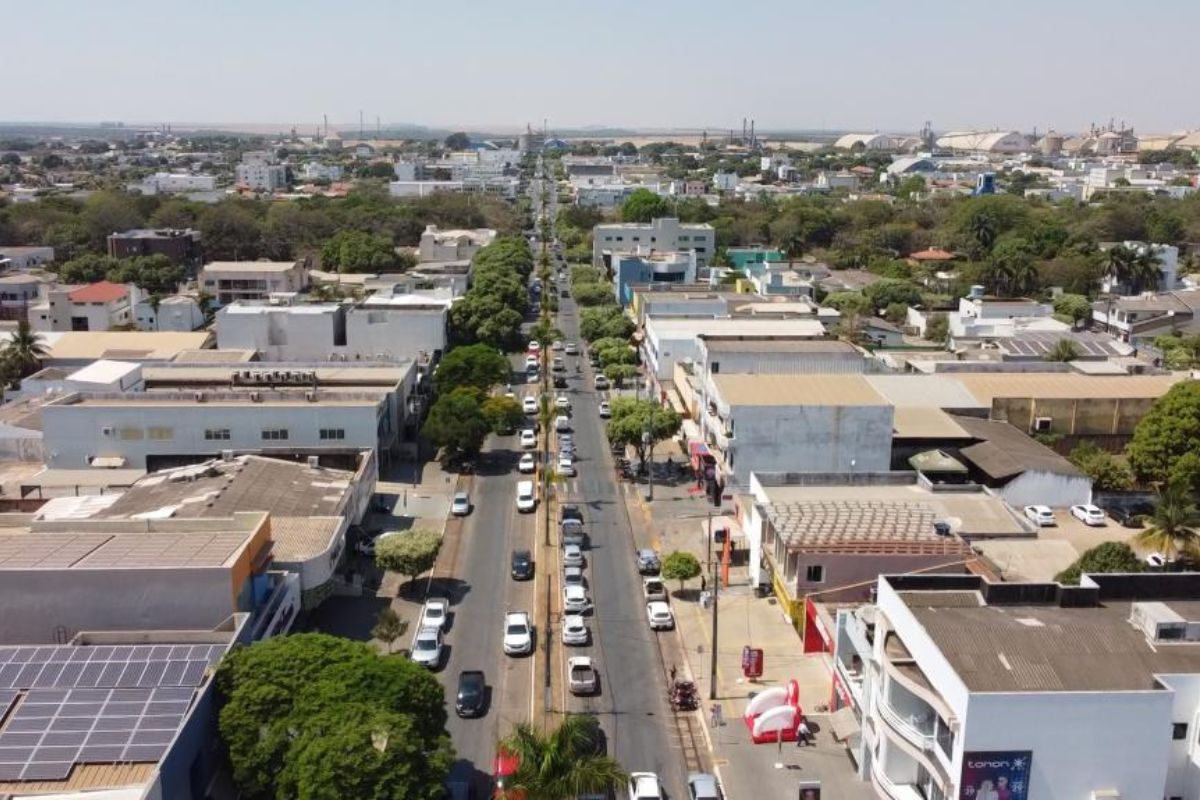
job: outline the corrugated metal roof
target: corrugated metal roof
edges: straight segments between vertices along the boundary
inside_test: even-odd
[[[731,405],[765,406],[769,405],[858,406],[885,406],[890,405],[859,375],[716,374],[710,377],[723,403]]]
[[[1170,387],[1184,378],[1178,375],[1151,376],[1143,375],[1117,376],[1091,376],[1066,373],[996,373],[992,374],[960,374],[955,379],[981,403],[990,407],[995,398],[1078,399],[1153,399],[1165,394]]]
[[[912,374],[908,375],[869,375],[864,378],[877,392],[896,407],[909,407],[955,409],[983,409],[991,406],[982,403],[955,378],[941,376]]]

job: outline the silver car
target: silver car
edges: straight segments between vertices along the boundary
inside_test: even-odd
[[[410,654],[411,661],[434,670],[440,663],[441,659],[443,641],[440,629],[432,627],[419,628],[414,638]]]
[[[569,544],[564,546],[563,551],[563,564],[568,567],[582,567],[584,563],[583,553],[581,547],[576,544]]]

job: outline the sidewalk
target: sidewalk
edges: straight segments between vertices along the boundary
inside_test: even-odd
[[[848,800],[875,798],[870,786],[857,778],[844,746],[832,738],[826,708],[832,683],[826,655],[804,655],[800,638],[773,598],[754,597],[746,567],[731,567],[728,587],[721,586],[717,606],[718,630],[716,695],[725,722],[718,728],[705,728],[715,767],[729,798],[796,796],[801,781],[820,781],[824,796]],[[639,546],[653,546],[664,555],[676,550],[691,552],[704,564],[706,557],[706,520],[708,512],[714,512],[714,525],[721,514],[733,515],[728,503],[717,509],[702,496],[691,495],[689,481],[655,483],[653,501],[645,501],[646,484],[626,485],[626,497]],[[752,694],[776,686],[784,686],[790,679],[799,682],[801,705],[816,735],[815,746],[753,744],[741,716]],[[708,724],[711,706],[712,608],[702,608],[696,600],[699,581],[692,581],[683,595],[672,600],[684,663],[678,665],[681,676],[695,681],[701,698],[704,721]],[[764,675],[753,683],[742,677],[741,658],[743,645],[764,650]],[[676,446],[667,441],[656,450],[660,468],[668,453],[677,463],[681,456]]]

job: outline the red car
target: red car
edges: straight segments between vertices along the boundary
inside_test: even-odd
[[[519,757],[515,754],[510,752],[501,745],[493,764],[493,800],[523,800],[525,796],[525,791],[511,788],[509,784],[519,765]]]

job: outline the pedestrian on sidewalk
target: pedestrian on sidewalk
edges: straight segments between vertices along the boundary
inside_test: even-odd
[[[714,703],[711,707],[711,727],[716,728],[720,727],[723,723],[722,718],[722,706],[718,703]]]
[[[700,590],[703,594],[706,590],[706,576],[702,573],[700,577],[701,582],[700,583]]]
[[[676,683],[677,668],[673,663],[669,672],[672,688]]]
[[[798,747],[813,745],[812,739],[813,735],[803,715],[799,721],[796,728],[796,739]]]

